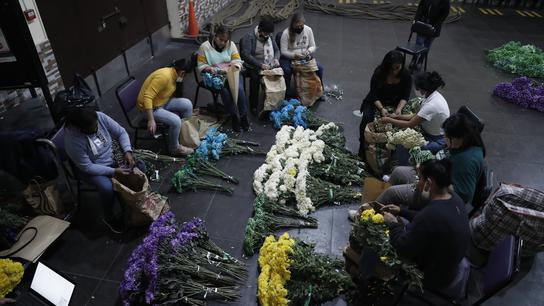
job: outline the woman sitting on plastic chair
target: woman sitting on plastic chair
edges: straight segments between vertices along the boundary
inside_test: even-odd
[[[193,149],[180,145],[179,141],[181,128],[181,118],[191,117],[193,106],[191,100],[184,98],[173,98],[172,96],[178,87],[182,86],[184,77],[187,72],[191,70],[191,62],[184,59],[173,62],[171,67],[160,68],[147,77],[143,84],[138,97],[137,103],[138,109],[146,114],[148,131],[153,135],[156,133],[156,122],[165,123],[169,128],[169,140],[168,142],[170,154],[175,156],[182,155],[187,155],[193,153]]]
[[[77,168],[80,178],[85,182],[95,187],[99,194],[103,211],[103,221],[112,232],[121,233],[124,227],[122,219],[114,216],[113,207],[116,200],[111,178],[115,175],[126,175],[131,173],[136,165],[132,152],[130,140],[126,130],[110,117],[103,113],[97,112],[92,108],[82,107],[69,111],[66,117],[66,130],[64,138],[66,152],[72,162]],[[116,165],[113,159],[112,143],[115,139],[119,142],[124,158],[124,165]],[[145,172],[145,166],[139,163],[138,167]]]
[[[292,61],[305,59],[309,60],[313,58],[317,48],[314,37],[312,28],[306,25],[304,17],[299,13],[295,13],[291,19],[290,26],[282,32],[280,43],[281,56],[280,59],[280,65],[284,72],[284,76],[288,95],[290,92],[290,88],[291,78],[293,73],[292,68]],[[318,69],[317,73],[323,85],[323,74],[324,68],[319,62],[317,63]]]
[[[230,34],[224,26],[218,26],[209,41],[204,42],[200,47],[198,51],[197,62],[198,69],[202,74],[207,73],[211,75],[226,75],[232,65],[239,70],[242,68],[242,62],[237,48],[234,42],[230,41]],[[241,132],[240,126],[245,131],[249,131],[249,122],[247,116],[247,100],[243,86],[243,78],[240,76],[238,87],[237,101],[235,102],[227,80],[220,92],[223,103],[231,117],[232,125],[232,129],[236,132]]]

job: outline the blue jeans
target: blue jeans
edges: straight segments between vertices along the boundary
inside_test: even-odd
[[[423,133],[424,138],[429,142],[426,145],[422,146],[422,150],[428,150],[435,154],[439,151],[445,148],[445,140],[443,135],[434,136],[429,134]]]
[[[75,170],[78,172],[78,176],[86,183],[94,187],[97,191],[100,199],[100,203],[102,207],[104,218],[109,220],[113,218],[114,214],[113,207],[115,203],[116,195],[113,189],[113,185],[111,177],[105,176],[95,176],[89,175],[78,170]],[[136,167],[145,173],[145,164],[139,159],[136,163]]]
[[[165,124],[169,127],[169,149],[171,153],[175,152],[179,146],[179,138],[181,127],[181,118],[191,117],[192,115],[193,106],[191,101],[185,98],[172,98],[165,105],[154,110],[153,114],[156,121]]]
[[[293,60],[284,57],[280,57],[279,63],[284,73],[284,77],[286,85],[286,93],[290,95],[290,87],[292,74],[293,74],[292,70],[291,61]],[[318,62],[317,63],[318,68],[317,75],[318,75],[320,79],[322,84],[323,84],[323,73],[324,69],[322,65]]]
[[[225,107],[227,112],[232,116],[237,117],[243,117],[247,115],[247,97],[246,97],[243,85],[244,79],[240,74],[240,79],[238,89],[238,96],[237,105],[235,105],[232,96],[228,82],[226,81],[224,86],[220,93],[222,101]]]

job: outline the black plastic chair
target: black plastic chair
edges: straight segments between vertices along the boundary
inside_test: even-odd
[[[412,44],[411,40],[414,33],[419,34],[416,32],[417,28],[415,23],[411,27],[410,33],[407,44],[402,46],[397,46],[396,49],[397,50],[403,53],[404,59],[404,63],[406,62],[406,58],[407,54],[411,55],[412,57],[419,56],[423,56],[424,64],[424,71],[428,70],[427,69],[427,57],[429,49],[427,47],[423,46],[416,45],[415,41]]]
[[[506,288],[514,279],[516,275],[520,270],[521,258],[521,250],[523,243],[522,239],[509,235],[490,252],[487,263],[483,269],[484,276],[482,286],[482,297],[470,305],[475,306],[480,305]],[[405,293],[414,297],[428,305],[459,305],[457,301],[453,301],[442,295],[436,292],[425,290],[433,295],[433,301],[413,292],[409,291],[407,286],[405,286],[395,303],[396,306],[401,300]],[[433,302],[437,297],[441,302]],[[467,280],[467,287],[471,282]],[[469,288],[464,291],[467,293]]]
[[[134,147],[137,147],[138,139],[147,140],[158,140],[154,137],[148,135],[146,122],[143,117],[137,116],[130,117],[129,113],[135,109],[139,93],[143,83],[131,76],[128,80],[116,88],[116,95],[124,115],[129,125],[134,131]],[[166,135],[167,133],[168,127],[161,123],[157,123],[157,131],[161,134],[166,151],[168,153],[168,144]],[[144,136],[140,135],[140,131],[143,131]]]
[[[481,133],[483,130],[485,125],[484,121],[480,118],[467,106],[464,105],[460,107],[457,112],[458,113],[464,114],[466,116],[475,123]]]
[[[80,194],[84,191],[96,191],[96,189],[86,189],[82,188],[82,183],[77,174],[74,167],[65,150],[64,139],[65,127],[61,126],[53,136],[49,139],[42,138],[37,140],[37,142],[45,146],[54,158],[57,168],[61,174],[64,182],[71,197],[74,202],[74,209],[66,215],[65,219],[69,219],[73,213],[78,207],[81,202]],[[76,181],[76,186],[77,192],[75,191],[70,183],[70,179]]]
[[[480,305],[492,297],[498,294],[510,284],[520,270],[521,258],[521,249],[523,245],[523,240],[512,235],[509,235],[491,251],[486,266],[484,267],[483,296],[472,305],[475,306]]]
[[[197,68],[198,64],[198,53],[194,52],[191,57],[191,61],[194,66],[193,70],[195,81],[197,85],[194,101],[193,108],[197,107],[199,93],[201,88],[208,90],[212,94],[213,102],[213,110],[207,109],[216,114],[218,120],[222,119],[221,118],[221,104],[219,103],[220,91],[210,87],[206,86],[199,76],[199,72]]]

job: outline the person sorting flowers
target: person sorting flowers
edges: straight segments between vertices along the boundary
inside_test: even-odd
[[[207,73],[214,74],[227,74],[228,70],[232,66],[239,70],[242,68],[242,62],[237,48],[234,42],[230,38],[230,34],[226,27],[221,25],[217,27],[209,40],[200,45],[197,58],[198,64],[198,69],[201,74]],[[243,80],[238,83],[237,101],[235,101],[229,85],[235,85],[230,84],[226,81],[220,92],[223,103],[230,116],[232,123],[232,129],[236,132],[240,132],[241,128],[245,131],[249,131],[250,126],[247,115],[247,99],[244,91]]]
[[[360,143],[359,152],[359,156],[364,159],[365,157],[364,147],[365,141],[364,131],[367,124],[374,121],[376,110],[384,117],[390,115],[386,107],[390,107],[394,109],[393,113],[396,115],[401,115],[403,109],[409,99],[412,85],[412,79],[410,74],[404,67],[404,61],[403,54],[395,50],[388,52],[384,57],[382,62],[375,70],[372,76],[370,84],[370,91],[364,99],[361,105],[360,110],[363,115],[360,125],[360,135],[359,139]]]
[[[387,117],[380,118],[381,123],[389,123],[401,128],[413,128],[419,125],[422,127],[424,139],[429,143],[421,147],[424,150],[428,150],[435,154],[444,148],[445,142],[442,128],[442,124],[450,115],[448,103],[437,89],[446,86],[439,73],[433,71],[421,73],[414,77],[414,84],[416,95],[425,99],[422,103],[420,108],[417,114],[404,115],[392,114]]]
[[[110,117],[89,107],[81,107],[68,111],[66,118],[66,128],[64,139],[66,153],[77,169],[78,175],[82,180],[96,188],[100,197],[100,202],[103,212],[103,221],[110,230],[115,233],[122,233],[124,225],[121,218],[114,215],[115,195],[111,178],[115,175],[129,175],[136,166],[141,170],[145,172],[145,167],[142,162],[137,165],[132,154],[132,147],[126,130]],[[112,145],[113,141],[118,141],[123,154],[125,165],[121,166],[114,163]]]
[[[485,146],[483,142],[478,128],[471,120],[461,113],[456,113],[443,122],[443,127],[445,134],[445,139],[449,161],[451,161],[452,165],[451,189],[461,198],[464,203],[471,203],[475,195],[477,183],[484,168]],[[385,204],[395,204],[404,206],[414,210],[420,210],[427,205],[428,200],[416,189],[413,188],[413,184],[417,179],[417,171],[414,167],[406,166],[399,166],[394,169],[390,177],[390,182],[392,186],[383,191],[377,199],[378,202]],[[358,212],[354,210],[349,212],[350,220]]]
[[[181,86],[185,75],[191,68],[190,60],[182,59],[174,62],[170,67],[161,68],[155,71],[146,78],[139,93],[137,100],[138,109],[146,115],[147,119],[147,127],[149,132],[154,135],[157,127],[156,122],[164,123],[169,127],[168,137],[169,153],[175,156],[193,154],[193,149],[181,145],[179,141],[182,122],[180,118],[187,118],[192,116],[193,105],[189,99],[172,97],[177,88]]]
[[[279,45],[281,52],[280,65],[284,72],[284,77],[286,84],[287,92],[290,93],[291,78],[293,74],[292,60],[312,60],[317,49],[312,28],[306,25],[303,15],[299,13],[295,13],[292,17],[290,22],[290,26],[282,32]],[[323,66],[317,61],[317,74],[323,84]]]
[[[467,261],[463,259],[470,242],[470,232],[468,218],[464,211],[464,202],[455,192],[451,193],[448,188],[451,184],[452,165],[449,160],[428,160],[421,164],[418,171],[419,179],[417,188],[421,194],[429,200],[429,204],[420,212],[416,212],[394,205],[388,205],[384,207],[384,219],[390,229],[390,242],[399,256],[415,262],[424,275],[423,281],[424,287],[436,290],[451,298],[460,298],[464,296],[464,290],[470,267]],[[406,225],[398,220],[394,215],[407,219],[410,223]]]
[[[274,24],[272,18],[266,16],[261,19],[258,26],[253,31],[248,33],[240,40],[241,54],[241,58],[244,62],[246,73],[250,79],[250,94],[249,103],[253,112],[256,113],[258,102],[261,78],[259,74],[261,70],[267,70],[279,66],[280,51],[275,41],[271,37],[274,31]]]

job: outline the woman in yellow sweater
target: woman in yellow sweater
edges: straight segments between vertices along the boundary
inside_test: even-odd
[[[184,59],[175,61],[170,67],[161,68],[155,71],[150,75],[145,80],[138,96],[137,103],[138,109],[146,114],[148,131],[154,136],[156,129],[156,122],[165,123],[169,128],[169,150],[171,155],[187,155],[193,153],[193,149],[182,146],[179,142],[179,138],[181,127],[181,118],[191,117],[193,106],[191,100],[184,98],[172,98],[177,86],[182,86],[183,79],[185,75],[191,68],[190,62]]]

